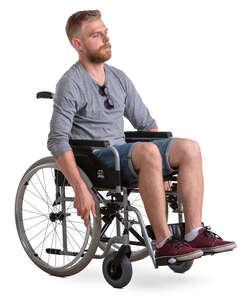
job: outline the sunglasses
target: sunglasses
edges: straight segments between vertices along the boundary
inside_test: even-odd
[[[99,88],[99,93],[101,96],[105,96],[108,98],[104,101],[104,105],[106,109],[110,109],[114,108],[114,105],[110,103],[110,98],[108,92],[108,88],[104,85]]]

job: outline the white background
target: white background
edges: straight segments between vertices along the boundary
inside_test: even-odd
[[[1,176],[1,255],[2,293],[6,292],[9,300],[16,293],[26,299],[42,299],[46,298],[73,299],[95,297],[126,299],[130,297],[179,299],[238,298],[243,289],[244,275],[240,275],[240,271],[245,269],[245,159],[245,133],[246,27],[246,1],[199,1],[128,1],[73,1],[30,1],[1,1],[0,7],[1,53]],[[33,162],[50,154],[46,147],[47,138],[52,110],[52,100],[35,100],[36,93],[41,90],[54,91],[56,83],[61,76],[77,59],[77,53],[70,45],[65,34],[65,23],[72,13],[86,9],[99,9],[102,13],[102,18],[109,31],[112,47],[112,58],[108,63],[124,71],[133,81],[144,102],[157,122],[160,131],[172,131],[174,136],[194,139],[199,142],[202,152],[205,187],[203,221],[226,240],[236,240],[238,247],[233,252],[202,258],[196,261],[191,269],[183,275],[174,273],[166,266],[155,270],[149,257],[133,264],[133,276],[131,282],[122,290],[114,289],[104,281],[101,267],[103,260],[94,260],[79,274],[63,279],[50,276],[36,267],[26,255],[21,245],[15,228],[14,213],[15,194],[22,175]],[[125,130],[133,130],[127,120]]]

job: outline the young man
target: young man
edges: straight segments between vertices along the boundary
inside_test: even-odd
[[[74,206],[87,227],[90,209],[96,218],[93,198],[79,174],[71,147],[68,142],[69,138],[78,139],[100,139],[107,140],[116,147],[119,152],[124,176],[129,183],[138,182],[141,196],[149,219],[156,237],[157,248],[155,254],[157,259],[169,256],[176,257],[180,261],[198,258],[205,252],[222,252],[230,250],[236,247],[236,243],[225,241],[201,225],[202,214],[203,186],[202,159],[199,144],[194,140],[179,138],[172,138],[157,140],[150,142],[126,143],[124,137],[123,116],[127,117],[136,130],[158,131],[156,123],[145,106],[130,79],[120,70],[105,63],[111,56],[111,45],[107,34],[108,30],[102,20],[100,10],[80,11],[69,17],[66,27],[66,32],[70,42],[78,53],[79,59],[61,78],[57,85],[52,118],[50,124],[50,131],[47,144],[58,165],[73,188],[75,193]],[[163,173],[167,175],[178,168],[179,173],[178,194],[183,204],[185,217],[185,242],[178,241],[170,233],[165,216],[165,187],[163,183]],[[106,149],[93,151],[106,166],[113,167],[114,159],[112,152]]]

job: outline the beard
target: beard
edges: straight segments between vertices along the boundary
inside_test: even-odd
[[[111,50],[111,46],[112,45],[108,44],[101,47],[97,50],[92,51],[87,49],[87,57],[90,62],[95,63],[101,63],[106,61],[110,59],[112,55]],[[109,48],[105,48],[108,47],[109,45]]]

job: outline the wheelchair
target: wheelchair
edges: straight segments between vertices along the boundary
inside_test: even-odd
[[[69,142],[72,148],[80,174],[95,202],[96,218],[90,213],[88,224],[87,228],[73,205],[75,195],[73,189],[62,173],[52,156],[42,158],[31,165],[23,176],[18,186],[15,203],[15,217],[18,234],[22,245],[29,258],[42,270],[52,275],[62,277],[73,275],[84,269],[92,259],[103,259],[102,269],[105,280],[112,286],[116,288],[122,288],[130,282],[132,275],[132,263],[150,256],[155,269],[162,265],[166,265],[175,272],[183,273],[189,270],[194,260],[179,262],[172,258],[157,264],[154,253],[155,247],[155,237],[144,208],[139,191],[138,184],[129,185],[123,181],[121,174],[119,154],[116,148],[112,146],[105,140],[70,140]],[[184,239],[184,222],[183,207],[177,196],[178,170],[168,176],[164,176],[164,180],[169,182],[170,190],[165,191],[167,210],[167,217],[170,210],[178,215],[178,223],[168,224],[170,230],[173,235],[180,239]],[[171,138],[172,132],[125,131],[125,139],[127,143],[138,141],[150,142],[155,139]],[[112,151],[115,159],[115,168],[111,169],[104,166],[92,151],[94,149],[108,149]],[[53,98],[55,94],[48,92],[38,92],[36,98]]]

